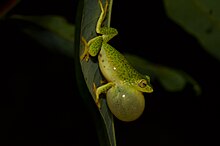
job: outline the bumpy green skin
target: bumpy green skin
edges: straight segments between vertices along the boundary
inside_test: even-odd
[[[107,81],[117,83],[115,84],[119,84],[123,83],[132,86],[138,90],[144,90],[142,91],[145,92],[149,92],[153,89],[148,85],[146,85],[146,87],[142,89],[142,88],[139,89],[139,88],[138,84],[140,80],[145,79],[148,81],[149,81],[149,79],[138,72],[133,68],[123,55],[114,48],[108,44],[107,43],[103,43],[98,57],[99,63],[100,68],[102,73],[107,80]]]
[[[137,119],[142,113],[144,109],[145,104],[144,97],[142,92],[150,93],[154,91],[150,85],[150,78],[141,74],[134,69],[125,58],[121,53],[107,43],[110,39],[114,37],[118,33],[116,29],[107,27],[101,27],[102,23],[104,19],[108,4],[107,1],[104,9],[100,0],[98,0],[101,9],[101,13],[97,23],[96,32],[101,35],[96,37],[92,39],[87,43],[84,39],[82,39],[85,44],[85,52],[81,55],[81,59],[87,58],[85,59],[88,60],[90,55],[94,56],[98,55],[99,65],[101,71],[108,83],[101,86],[95,89],[96,95],[96,103],[100,108],[99,97],[100,93],[106,93],[107,101],[108,106],[112,113],[119,119],[123,121],[132,121]]]

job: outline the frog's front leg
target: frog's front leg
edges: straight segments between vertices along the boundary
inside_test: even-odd
[[[110,82],[97,88],[96,87],[95,83],[93,83],[93,87],[96,97],[95,102],[99,109],[100,108],[101,108],[99,97],[99,96],[101,93],[105,93],[115,84],[111,82]]]

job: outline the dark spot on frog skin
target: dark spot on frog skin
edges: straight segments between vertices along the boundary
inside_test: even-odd
[[[100,52],[99,57],[102,57],[102,54]]]
[[[104,62],[104,59],[101,61]]]

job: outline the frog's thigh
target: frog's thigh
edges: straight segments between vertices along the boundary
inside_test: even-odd
[[[99,97],[100,94],[102,93],[106,93],[108,89],[109,89],[115,84],[111,82],[110,82],[106,84],[101,86],[96,89],[95,90],[96,97],[95,101],[99,108],[100,108]]]
[[[106,43],[107,42],[112,39],[112,38],[118,34],[118,33],[117,29],[109,27],[104,27],[100,28],[100,29],[98,33],[102,34],[103,39]]]
[[[98,36],[92,39],[88,42],[89,50],[89,54],[92,56],[96,56],[99,52],[100,51],[103,40],[102,36]]]

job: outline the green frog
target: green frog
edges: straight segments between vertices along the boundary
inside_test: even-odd
[[[94,84],[94,89],[96,97],[95,102],[100,109],[100,105],[99,94],[106,93],[107,104],[110,110],[119,120],[126,121],[133,121],[140,117],[144,110],[145,106],[145,102],[143,92],[148,93],[153,92],[153,88],[150,84],[150,77],[146,75],[143,75],[133,68],[123,55],[118,51],[110,45],[109,46],[108,41],[118,34],[117,29],[109,27],[101,26],[105,18],[108,5],[108,1],[106,1],[104,8],[101,0],[97,0],[101,9],[101,13],[97,22],[96,29],[97,34],[100,34],[87,42],[82,36],[82,40],[85,46],[84,52],[80,57],[81,60],[85,59],[87,62],[90,56],[98,56],[99,67],[103,76],[104,76],[107,82],[106,84],[102,85],[97,88]]]

